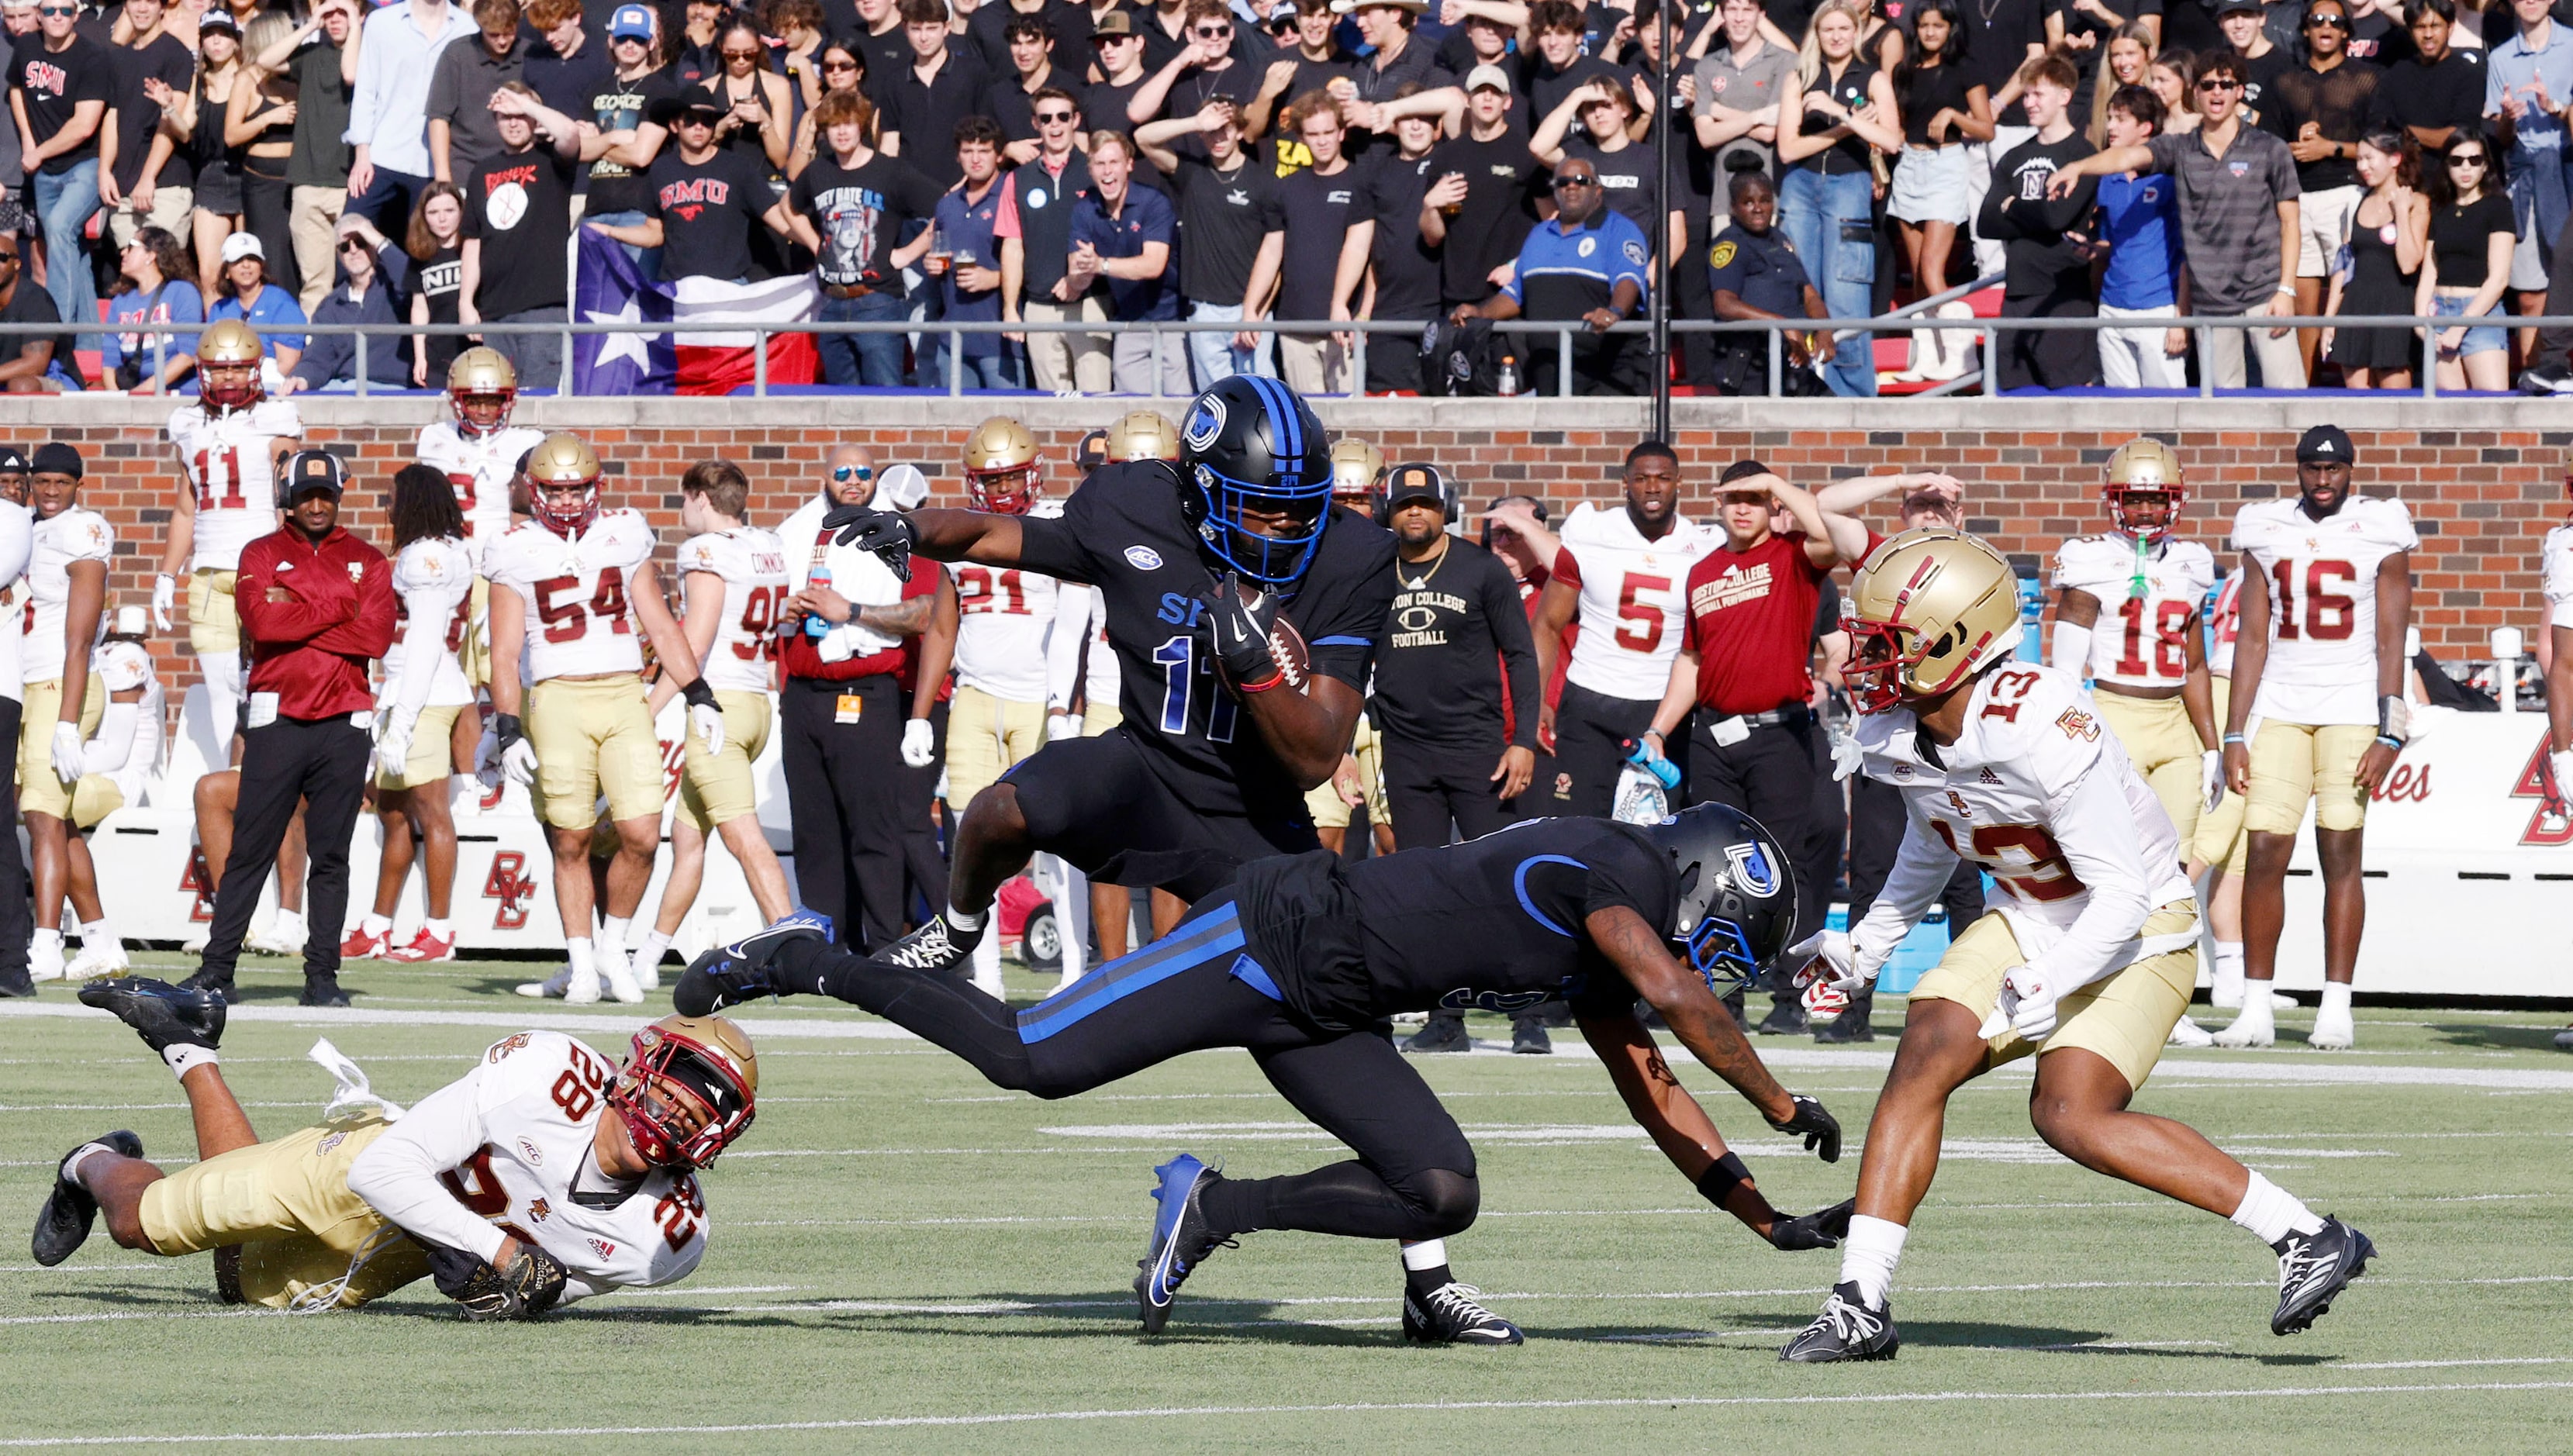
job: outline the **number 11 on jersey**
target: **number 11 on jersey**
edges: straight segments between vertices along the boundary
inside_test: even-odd
[[[1154,650],[1152,660],[1165,668],[1165,692],[1159,727],[1167,734],[1185,734],[1190,731],[1197,678],[1209,678],[1206,690],[1211,700],[1206,735],[1210,743],[1227,744],[1235,741],[1237,706],[1232,696],[1213,681],[1212,662],[1197,657],[1195,636],[1175,634]]]

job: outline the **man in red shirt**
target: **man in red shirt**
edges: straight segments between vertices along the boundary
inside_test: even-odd
[[[250,669],[236,834],[218,891],[214,920],[200,971],[183,984],[230,1000],[240,946],[287,828],[299,805],[304,803],[311,861],[303,1006],[344,1007],[350,1003],[336,981],[349,884],[349,852],[367,778],[374,700],[369,667],[395,639],[397,607],[390,564],[382,552],[339,528],[338,517],[347,474],[337,456],[309,448],[289,457],[280,486],[287,518],[279,530],[243,548],[236,595]]]

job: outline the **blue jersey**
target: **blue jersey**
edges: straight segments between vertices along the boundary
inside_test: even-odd
[[[1513,279],[1503,292],[1519,304],[1524,317],[1539,320],[1571,320],[1611,303],[1616,282],[1631,279],[1639,291],[1639,308],[1647,285],[1651,246],[1633,221],[1604,207],[1589,227],[1566,231],[1560,218],[1540,224],[1530,232],[1519,253]]]
[[[2112,247],[2101,285],[2100,304],[2124,310],[2148,310],[2175,305],[2175,281],[2182,260],[2177,208],[2177,187],[2168,175],[2149,173],[2133,179],[2119,174],[2100,178],[2097,191],[2102,236]]]

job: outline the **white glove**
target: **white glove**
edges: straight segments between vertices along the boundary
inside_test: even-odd
[[[692,727],[703,742],[708,754],[719,754],[725,742],[724,720],[719,706],[707,704],[696,704],[689,707],[689,717]]]
[[[1864,990],[1873,981],[1873,972],[1864,978],[1858,974],[1855,952],[1850,937],[1844,932],[1823,930],[1787,949],[1788,964],[1804,963],[1791,979],[1809,1015],[1836,1014],[1847,1007],[1851,996]]]
[[[2556,797],[2559,803],[2573,803],[2573,748],[2552,753],[2548,759],[2554,779]]]
[[[496,736],[487,717],[473,753],[474,778],[486,792],[498,789],[503,780],[503,771],[498,755]]]
[[[77,783],[84,773],[84,742],[79,728],[73,723],[59,721],[53,726],[50,753],[52,766],[58,778],[66,786]]]
[[[414,734],[414,723],[409,716],[398,713],[388,713],[379,717],[379,730],[374,750],[375,769],[378,776],[399,775],[407,764]]]
[[[906,721],[900,752],[904,763],[913,768],[927,768],[935,758],[934,732],[929,720],[915,718]]]
[[[1995,1010],[1978,1031],[1987,1040],[2012,1030],[2031,1044],[2043,1042],[2058,1026],[2058,1004],[2063,991],[2051,977],[2025,964],[2012,968],[2004,978]]]
[[[1829,730],[1828,737],[1835,781],[1846,780],[1863,766],[1864,751],[1847,724],[1836,723]]]
[[[1081,737],[1083,727],[1082,719],[1068,713],[1050,715],[1047,725],[1047,741],[1052,742]]]
[[[176,602],[177,583],[174,575],[162,573],[155,576],[151,606],[157,630],[167,632],[173,629],[172,610]]]
[[[528,739],[521,737],[511,743],[501,754],[501,768],[507,779],[523,787],[532,786],[537,777],[538,763],[536,753]]]
[[[2225,791],[2226,778],[2224,770],[2222,750],[2206,750],[2202,755],[2201,788],[2205,812],[2211,813],[2218,807]]]

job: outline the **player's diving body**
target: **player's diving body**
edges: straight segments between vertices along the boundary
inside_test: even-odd
[[[1256,1229],[1287,1229],[1405,1241],[1404,1335],[1427,1343],[1518,1343],[1519,1333],[1450,1276],[1442,1240],[1471,1224],[1480,1201],[1473,1148],[1420,1076],[1373,1024],[1397,1012],[1481,1006],[1498,1012],[1565,998],[1636,1120],[1705,1196],[1783,1249],[1831,1246],[1849,1206],[1789,1218],[1770,1206],[1696,1100],[1679,1085],[1635,1013],[1640,995],[1698,1060],[1742,1093],[1772,1125],[1836,1161],[1840,1127],[1818,1100],[1789,1093],[1765,1070],[1718,997],[1777,958],[1795,920],[1792,871],[1765,831],[1736,810],[1710,803],[1648,828],[1591,819],[1533,820],[1464,844],[1343,864],[1327,850],[1256,860],[1155,945],[1106,965],[1023,1013],[949,975],[837,951],[809,914],[699,957],[674,991],[674,1006],[700,1013],[771,993],[831,995],[886,1018],[965,1059],[996,1085],[1050,1098],[1079,1094],[1192,1051],[1243,1047],[1283,1097],[1358,1155],[1296,1176],[1226,1177],[1186,1153],[1159,1168],[1158,1211],[1136,1286],[1147,1332],[1163,1329],[1181,1281],[1218,1248]]]
[[[1036,571],[1097,588],[1120,669],[1123,723],[1103,736],[1052,741],[971,802],[957,831],[948,909],[884,953],[905,965],[940,971],[964,961],[987,931],[994,894],[1039,851],[1053,853],[1102,883],[1166,888],[1184,902],[1206,896],[1249,860],[1317,847],[1302,795],[1331,776],[1350,743],[1373,650],[1389,614],[1393,578],[1389,533],[1330,501],[1326,437],[1309,407],[1276,380],[1234,375],[1197,396],[1182,427],[1182,458],[1104,464],[1068,500],[1060,519],[930,508],[899,515],[845,506],[825,520],[905,574],[909,555]],[[1293,625],[1309,648],[1309,672],[1300,692],[1270,650],[1273,617]]]
[[[1888,1295],[1904,1238],[1937,1168],[1947,1098],[1966,1083],[2011,1060],[2038,1055],[2029,1112],[2039,1135],[2075,1162],[2232,1219],[2277,1251],[2280,1298],[2270,1326],[2279,1335],[2307,1328],[2374,1253],[2368,1238],[2336,1219],[2324,1218],[2176,1121],[2128,1109],[2194,990],[2195,911],[2169,819],[2070,672],[2012,660],[2021,631],[2012,568],[1992,547],[1943,527],[1908,531],[1879,546],[1850,588],[1852,663],[1843,675],[1860,707],[1865,773],[1901,791],[1908,822],[1895,866],[1871,911],[1846,938],[1827,932],[1818,972],[1842,995],[1870,984],[1937,896],[1961,856],[1994,875],[2003,893],[1914,989],[1895,1062],[1870,1123],[1840,1281],[1817,1319],[1780,1352],[1799,1363],[1892,1358],[1899,1344]]]
[[[404,1112],[367,1092],[364,1077],[324,1044],[314,1054],[344,1085],[323,1122],[263,1143],[220,1074],[218,1048],[227,1012],[223,1001],[145,978],[111,978],[82,988],[82,1000],[124,1019],[177,1075],[193,1114],[199,1161],[170,1173],[145,1160],[139,1138],[124,1130],[82,1144],[64,1157],[32,1238],[37,1262],[55,1266],[79,1247],[101,1212],[118,1245],[169,1257],[213,1250],[223,1301],[299,1310],[360,1306],[429,1274],[468,1320],[521,1318],[616,1288],[664,1285],[692,1273],[705,1250],[706,1207],[696,1173],[746,1130],[755,1115],[757,1061],[747,1036],[728,1019],[665,1018],[638,1031],[622,1068],[560,1032],[519,1032],[488,1047],[465,1075]]]

